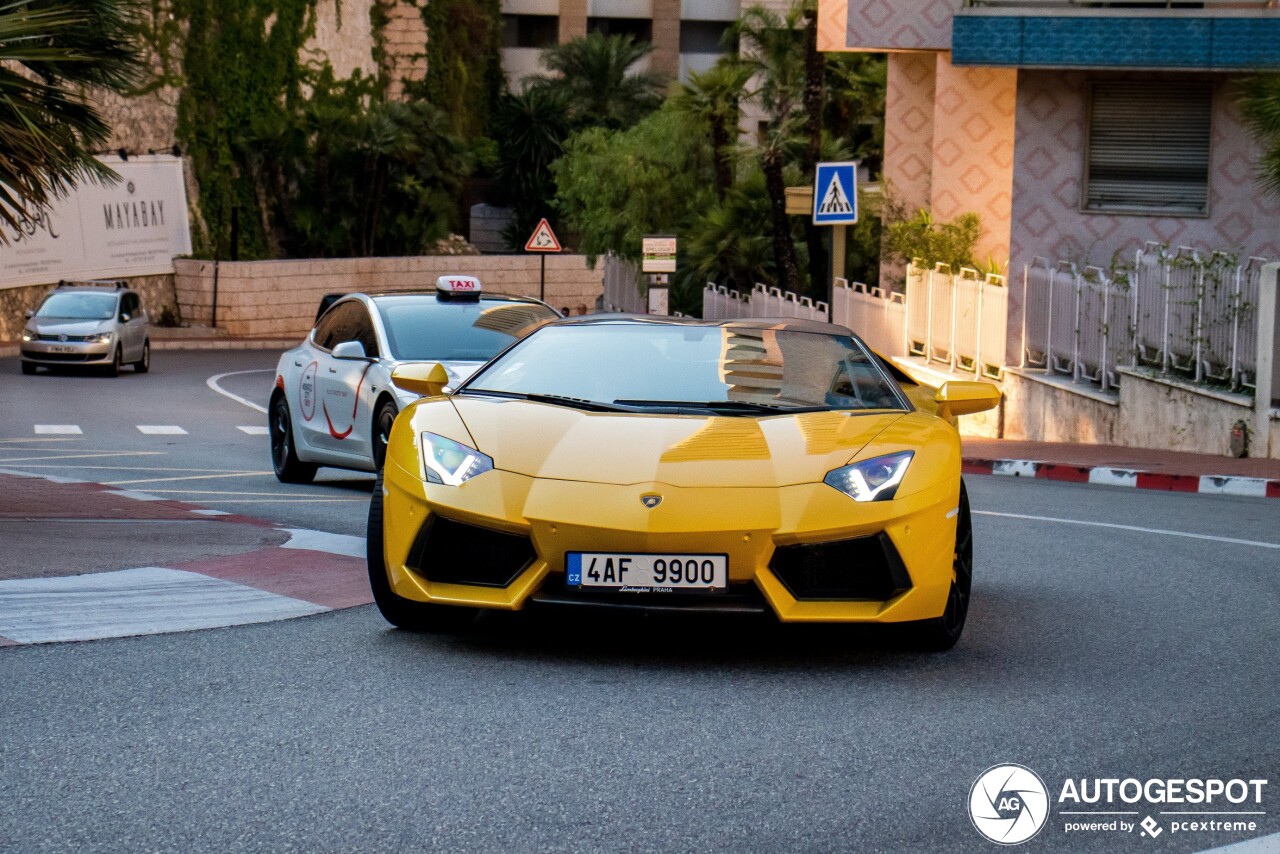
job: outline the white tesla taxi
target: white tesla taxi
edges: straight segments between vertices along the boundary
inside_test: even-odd
[[[320,465],[377,472],[385,459],[387,437],[398,411],[417,397],[393,386],[389,377],[396,366],[413,362],[442,363],[453,387],[493,356],[544,323],[561,316],[549,306],[533,298],[483,294],[479,279],[467,276],[440,276],[435,292],[350,294],[330,305],[302,345],[285,352],[279,361],[267,416],[274,472],[282,483],[310,483]]]

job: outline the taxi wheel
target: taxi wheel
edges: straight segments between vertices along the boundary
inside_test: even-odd
[[[149,372],[151,360],[151,346],[149,340],[144,340],[144,346],[141,359],[133,364],[133,368],[136,373],[145,373]]]
[[[430,632],[445,633],[462,631],[471,626],[479,615],[478,609],[458,606],[449,606],[413,601],[396,595],[390,586],[384,554],[383,529],[383,475],[380,470],[376,478],[370,505],[367,532],[367,563],[371,589],[375,603],[382,616],[390,623],[400,629],[413,632]]]
[[[122,352],[121,348],[118,344],[112,356],[112,361],[105,370],[107,375],[111,377],[115,377],[119,375],[122,365]]]
[[[314,479],[318,466],[300,460],[297,454],[292,429],[288,403],[284,395],[280,394],[273,400],[269,422],[269,432],[271,453],[274,472],[279,481],[285,483],[309,483]]]
[[[381,471],[384,465],[387,451],[389,436],[395,419],[398,414],[398,408],[393,400],[386,399],[379,407],[373,422],[372,439],[372,448],[376,471]]]
[[[34,375],[37,371],[37,365],[30,362],[23,361],[21,364],[21,370],[24,375]]]
[[[969,606],[972,580],[973,552],[972,523],[967,491],[962,480],[957,519],[956,541],[953,556],[953,577],[945,610],[940,617],[907,626],[911,645],[920,649],[932,651],[944,651],[952,648],[962,634]]]

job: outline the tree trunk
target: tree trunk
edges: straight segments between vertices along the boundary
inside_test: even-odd
[[[782,150],[773,144],[761,150],[762,166],[770,201],[774,253],[780,285],[791,291],[800,293],[801,283],[793,238],[789,226],[785,209],[785,185],[783,173],[784,161]]]
[[[806,118],[807,149],[802,167],[805,175],[812,179],[821,155],[821,140],[825,77],[825,59],[817,49],[817,11],[812,5],[804,11],[805,31],[805,87],[803,96]],[[826,299],[828,295],[826,286],[827,266],[822,233],[824,228],[808,222],[806,229],[810,294],[814,299]]]

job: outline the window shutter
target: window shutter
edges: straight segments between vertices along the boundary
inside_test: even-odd
[[[1085,207],[1089,211],[1124,211],[1142,213],[1207,215],[1212,103],[1212,85],[1206,82],[1104,81],[1092,84]]]

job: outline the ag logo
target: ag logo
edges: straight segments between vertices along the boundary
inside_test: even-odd
[[[299,405],[304,421],[310,421],[315,414],[316,394],[316,377],[318,369],[318,363],[314,360],[304,370],[299,381]]]
[[[640,499],[644,506],[649,509],[652,509],[656,507],[662,502],[663,498],[661,495],[653,493],[649,493],[641,496]]]
[[[971,820],[978,832],[991,841],[1004,845],[1016,845],[1031,839],[1042,829],[1048,817],[1049,803],[1047,788],[1042,780],[1036,773],[1021,765],[1007,764],[994,766],[983,773],[974,783],[970,791],[968,807]]]

